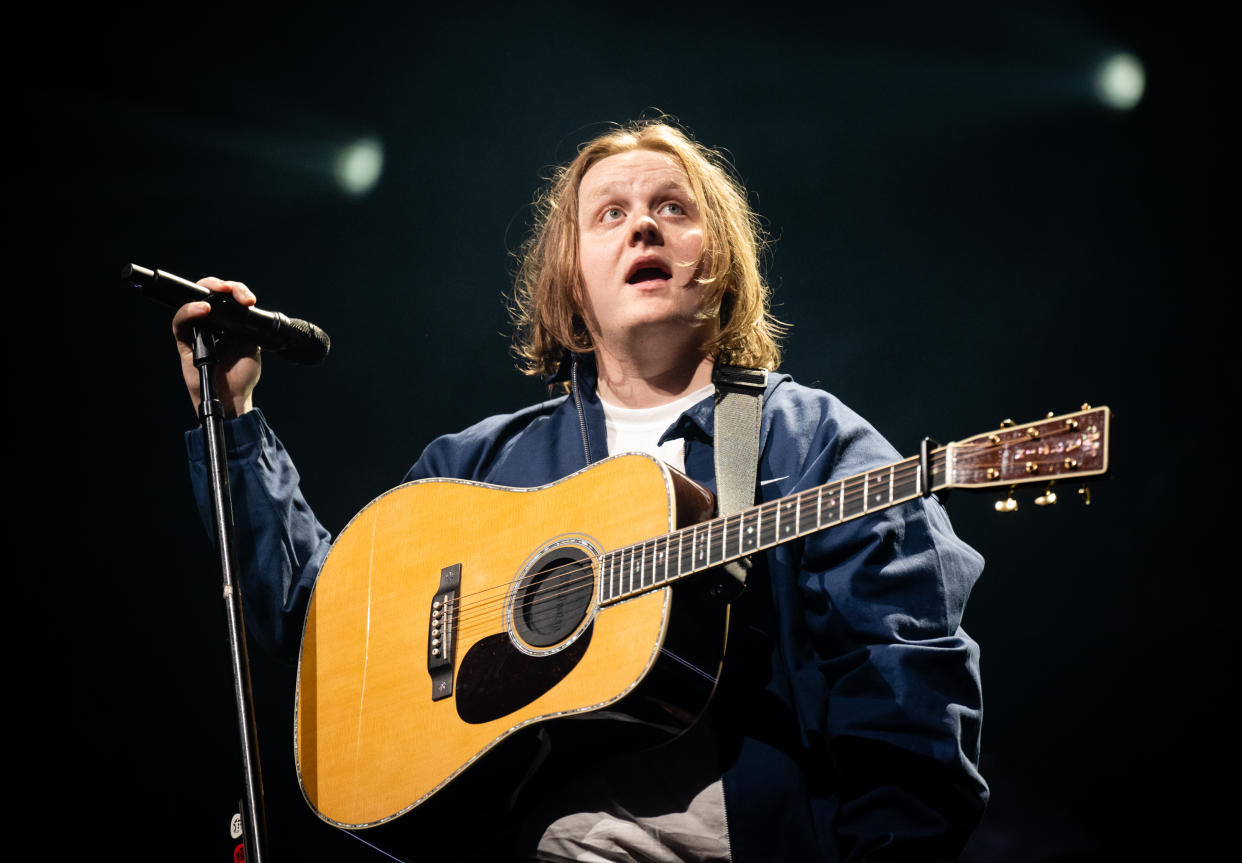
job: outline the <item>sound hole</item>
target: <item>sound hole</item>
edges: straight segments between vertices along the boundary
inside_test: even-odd
[[[516,632],[528,644],[535,647],[549,647],[565,639],[575,631],[583,620],[590,605],[594,590],[594,576],[590,557],[581,549],[569,545],[552,550],[537,561],[519,587],[514,601],[513,616]]]

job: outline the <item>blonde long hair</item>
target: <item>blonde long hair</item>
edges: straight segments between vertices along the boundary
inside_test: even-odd
[[[531,375],[555,374],[566,348],[583,354],[594,349],[576,297],[582,289],[579,257],[578,196],[581,179],[594,164],[612,155],[643,149],[669,154],[681,162],[702,215],[704,240],[696,279],[705,287],[701,317],[720,322],[716,335],[701,347],[705,354],[735,365],[775,369],[780,363],[780,340],[786,327],[770,314],[770,290],[760,272],[760,255],[766,244],[758,218],[749,205],[746,194],[724,155],[705,147],[663,117],[620,125],[584,144],[570,164],[557,169],[534,200],[535,226],[520,250],[511,311],[515,327],[514,348],[520,370]]]

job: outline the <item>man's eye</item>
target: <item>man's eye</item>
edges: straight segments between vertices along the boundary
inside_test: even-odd
[[[622,218],[622,211],[616,207],[610,207],[603,212],[602,218],[606,221],[613,221]]]
[[[685,210],[680,204],[673,202],[669,202],[664,205],[664,211],[670,215],[677,216],[685,215]]]

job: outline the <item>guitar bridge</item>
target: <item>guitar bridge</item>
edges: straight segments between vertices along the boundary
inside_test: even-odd
[[[461,574],[461,563],[442,568],[439,587],[432,600],[428,628],[428,648],[427,663],[432,682],[432,701],[450,697],[453,692],[453,669],[456,642],[455,633],[457,624],[456,615]]]

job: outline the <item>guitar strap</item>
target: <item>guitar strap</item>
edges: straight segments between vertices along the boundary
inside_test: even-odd
[[[717,515],[727,515],[755,504],[763,397],[767,382],[767,370],[737,367],[715,363],[712,378],[716,388],[714,458],[717,489]],[[752,562],[748,557],[726,564],[723,568],[743,585]]]

